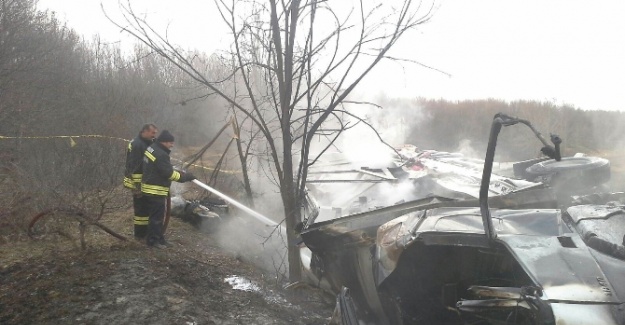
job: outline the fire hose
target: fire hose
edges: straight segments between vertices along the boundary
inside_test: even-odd
[[[278,226],[278,223],[274,221],[252,209],[233,199],[228,196],[205,184],[196,179],[191,182],[197,185],[206,190],[216,195],[251,215],[260,221],[269,226]]]
[[[166,210],[164,218],[162,233],[164,235],[168,226],[169,221],[171,217],[171,197],[169,193],[168,194],[166,200]]]
[[[280,226],[280,232],[286,234],[286,230],[284,226],[274,221],[254,210],[248,207],[226,195],[196,179],[191,181],[198,186],[214,194],[235,206],[249,214],[265,224],[265,225],[275,227]],[[311,259],[311,255],[310,250],[302,250],[300,252],[302,260],[304,265],[308,265],[310,268]]]

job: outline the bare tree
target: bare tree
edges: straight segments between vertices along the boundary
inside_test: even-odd
[[[129,3],[119,5],[125,18],[123,23],[113,22],[174,64],[213,93],[221,97],[249,120],[262,136],[272,163],[272,171],[281,194],[287,231],[289,274],[291,282],[301,278],[299,251],[291,246],[297,239],[296,225],[300,222],[308,169],[350,124],[362,120],[346,103],[346,99],[369,72],[382,60],[388,57],[388,52],[408,31],[429,20],[434,6],[412,1],[381,1],[377,3],[354,1],[349,8],[342,8],[346,3],[319,0],[299,1],[238,1],[214,0],[233,37],[232,49],[223,55],[223,60],[235,59],[235,69],[227,76],[211,76],[196,68],[196,57],[187,55],[166,37],[156,31],[144,18],[134,12]],[[313,156],[310,151],[313,137],[321,133],[328,139],[326,146]],[[228,82],[241,83],[246,91],[245,96],[234,96],[227,86]]]

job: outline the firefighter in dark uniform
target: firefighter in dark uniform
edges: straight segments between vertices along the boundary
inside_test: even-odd
[[[143,172],[141,188],[142,195],[146,198],[149,214],[149,218],[147,240],[147,245],[151,247],[163,248],[171,245],[165,239],[163,233],[163,224],[166,206],[166,198],[169,193],[171,182],[176,181],[181,183],[193,180],[196,177],[189,173],[183,173],[174,169],[170,161],[170,153],[171,149],[174,145],[174,138],[168,130],[163,130],[154,143],[148,147],[144,154],[143,163]]]
[[[145,150],[153,143],[157,132],[157,127],[153,124],[145,124],[142,128],[139,135],[129,142],[127,152],[125,169],[124,186],[132,191],[133,196],[134,218],[134,236],[138,239],[144,239],[147,233],[148,221],[148,215],[147,206],[144,198],[141,193],[142,167],[143,159]]]

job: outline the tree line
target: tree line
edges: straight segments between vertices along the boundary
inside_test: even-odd
[[[420,110],[425,118],[411,130],[409,137],[416,145],[450,151],[457,150],[463,140],[470,140],[478,154],[484,154],[493,116],[500,112],[530,121],[545,138],[549,140],[549,134],[558,134],[563,140],[562,149],[564,155],[572,155],[578,152],[595,155],[618,150],[625,144],[625,113],[621,111],[584,110],[567,105],[558,105],[548,102],[519,100],[510,102],[494,99],[457,101],[435,100],[420,98],[411,103],[412,109]],[[503,160],[516,160],[532,158],[538,156],[541,144],[529,129],[524,127],[512,127],[502,130],[501,143],[497,150]]]
[[[211,111],[211,102],[188,101],[199,93],[189,82],[188,78],[146,47],[138,46],[129,51],[124,51],[116,44],[106,44],[97,35],[88,41],[80,36],[52,13],[36,10],[36,0],[2,0],[0,20],[0,125],[3,135],[17,136],[91,133],[131,137],[143,123],[154,122],[179,132],[195,129],[182,138],[193,143],[204,142],[204,136],[211,133],[198,134],[208,126],[217,125],[223,117],[197,114],[198,109]]]

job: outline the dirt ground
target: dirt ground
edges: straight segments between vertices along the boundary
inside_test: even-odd
[[[334,297],[306,285],[284,290],[275,276],[247,262],[236,252],[230,252],[218,245],[215,233],[207,233],[175,218],[169,223],[168,240],[175,246],[167,249],[147,248],[144,243],[130,239],[131,223],[130,210],[127,216],[120,215],[106,218],[103,223],[129,238],[129,241],[120,241],[91,226],[87,238],[88,249],[82,251],[76,241],[59,236],[43,236],[32,240],[0,241],[0,324],[253,324],[327,324],[334,308]]]

